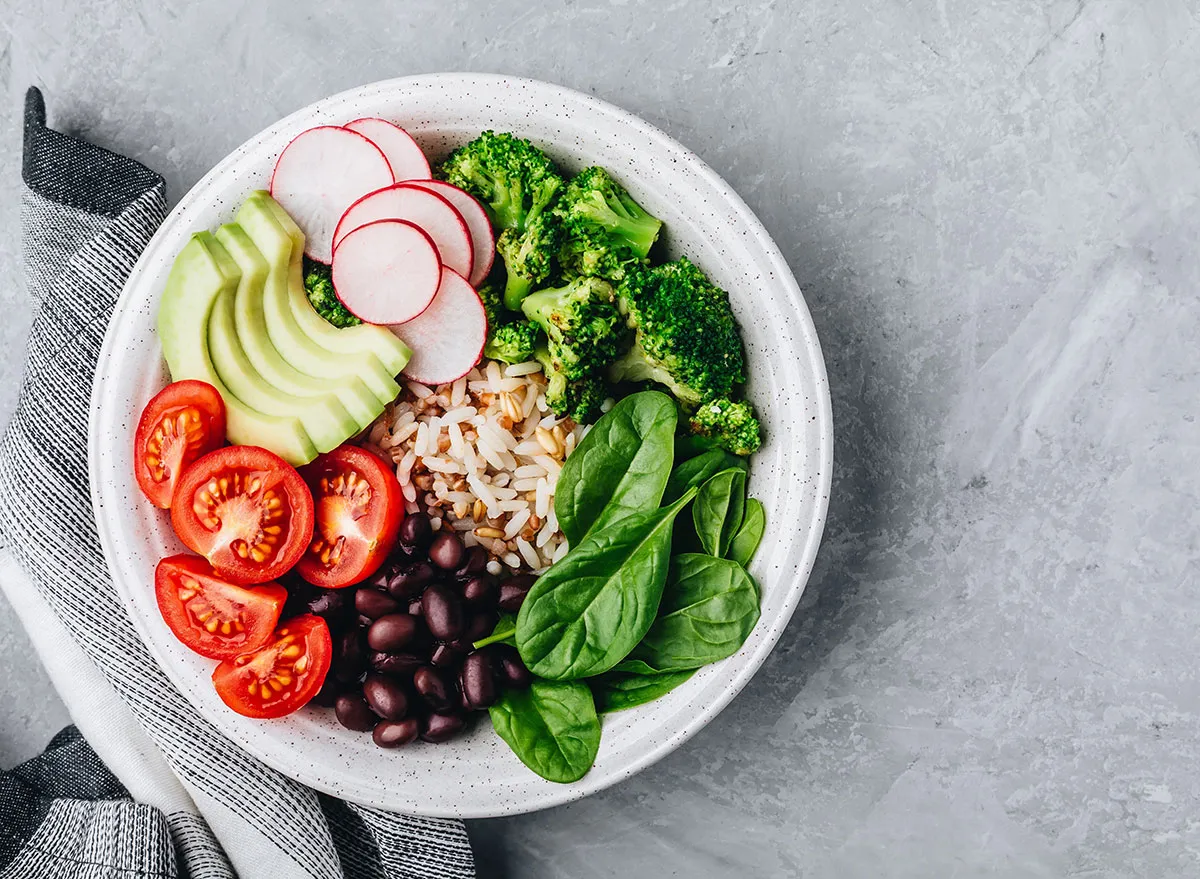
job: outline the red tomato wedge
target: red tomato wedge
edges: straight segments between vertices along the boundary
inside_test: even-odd
[[[393,470],[375,454],[354,446],[344,445],[319,457],[303,468],[302,474],[313,495],[316,513],[316,526],[312,541],[298,563],[297,572],[307,581],[323,588],[340,588],[360,582],[377,571],[394,547],[405,508],[401,488]]]
[[[135,435],[134,448],[135,477],[143,493],[154,505],[164,509],[169,508],[175,488],[186,467],[205,454],[224,445],[226,419],[224,403],[218,391],[203,381],[187,380],[170,384],[150,400],[142,412]]]
[[[210,453],[191,464],[177,487],[171,507],[171,519],[176,534],[189,549],[205,557],[224,579],[242,585],[274,581],[294,566],[312,539],[314,512],[312,496],[299,473],[276,454],[255,446],[230,446]]]
[[[249,588],[230,583],[218,576],[205,559],[196,556],[178,555],[163,559],[156,568],[155,577],[156,598],[165,622],[179,640],[196,653],[214,659],[229,659],[256,650],[267,643],[275,629],[287,598],[287,591],[275,582]]]
[[[221,663],[215,670],[212,677],[217,693],[225,704],[238,714],[255,718],[275,718],[294,712],[312,699],[321,688],[331,663],[332,649],[330,632],[324,620],[314,615],[306,614],[287,620],[277,629],[266,645],[255,651]]]

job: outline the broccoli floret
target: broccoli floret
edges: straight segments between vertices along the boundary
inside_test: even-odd
[[[643,209],[603,168],[594,166],[586,169],[570,180],[557,211],[569,223],[594,224],[630,248],[638,258],[646,258],[661,229],[662,223]]]
[[[542,364],[548,383],[545,393],[546,401],[553,412],[561,417],[568,417],[582,424],[590,423],[600,416],[602,403],[611,395],[604,379],[597,375],[586,375],[577,379],[568,379],[560,369],[546,344],[540,344],[535,351],[535,358]]]
[[[569,221],[563,223],[563,235],[558,254],[561,271],[565,278],[588,276],[601,277],[617,284],[646,264],[646,260],[639,259],[629,247],[594,224]]]
[[[485,131],[479,137],[451,153],[438,171],[444,180],[467,191],[482,201],[493,223],[502,232],[498,250],[508,270],[505,301],[508,308],[518,310],[521,299],[538,283],[548,277],[558,239],[558,220],[549,211],[563,185],[563,180],[550,158],[528,141],[507,133]]]
[[[545,332],[548,339],[548,352],[557,370],[571,380],[604,372],[627,344],[627,330],[616,305],[616,292],[610,284],[600,278],[579,278],[563,287],[544,289],[530,295],[522,302],[522,309],[527,318]]]
[[[684,408],[690,412],[705,401],[730,396],[735,387],[745,381],[745,362],[740,335],[725,292],[711,283],[695,265],[685,258],[634,275],[620,286],[619,306],[636,332],[633,347],[612,366],[609,375],[614,382],[653,380],[668,387]]]
[[[529,321],[520,320],[502,324],[490,330],[483,352],[485,357],[511,364],[523,363],[532,359],[539,334],[538,328]]]
[[[719,398],[701,405],[690,418],[689,424],[694,434],[710,439],[719,447],[735,455],[748,456],[761,447],[760,425],[749,403]]]
[[[307,296],[314,309],[327,321],[335,327],[344,328],[360,325],[362,321],[347,310],[335,293],[331,276],[331,266],[304,257],[304,284]]]
[[[511,320],[513,315],[504,308],[503,301],[504,282],[502,278],[497,277],[497,272],[493,271],[482,283],[478,288],[477,292],[483,305],[490,331]]]

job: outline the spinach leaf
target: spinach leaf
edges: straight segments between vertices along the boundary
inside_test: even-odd
[[[664,590],[658,618],[640,643],[616,669],[622,672],[641,674],[657,674],[696,668],[730,656],[739,649],[759,618],[759,596],[756,584],[740,565],[732,561],[701,554],[684,554],[672,559],[667,585]]]
[[[745,567],[749,565],[764,535],[766,522],[764,505],[754,497],[746,499],[743,523],[733,538],[726,554],[727,558]]]
[[[630,395],[619,402],[595,424],[587,436],[566,460],[556,486],[555,511],[559,524],[570,545],[575,547],[588,535],[625,516],[658,507],[673,461],[673,439],[677,418],[676,404],[666,395],[655,390]]]
[[[584,683],[535,680],[527,690],[508,690],[488,709],[494,729],[526,766],[545,779],[560,783],[574,782],[586,774],[594,763],[601,737],[601,728],[590,689]]]
[[[536,581],[525,599],[518,616],[517,644],[523,661],[534,675],[555,680],[570,680],[599,674],[612,668],[632,650],[654,622],[668,571],[673,520],[697,492],[692,488],[672,506],[633,514],[589,535]]]
[[[668,479],[662,500],[664,504],[672,503],[689,488],[700,486],[721,470],[732,469],[748,470],[746,459],[713,449],[684,461],[676,466]]]
[[[746,491],[746,472],[739,469],[728,469],[718,473],[705,482],[697,494],[692,511],[695,530],[704,551],[713,556],[724,557],[743,520]]]
[[[598,709],[602,714],[623,710],[645,704],[664,695],[692,677],[694,670],[651,675],[609,672],[593,680],[593,691]]]
[[[500,617],[491,634],[479,640],[473,642],[472,646],[476,649],[480,649],[486,646],[497,643],[506,643],[515,645],[516,614],[506,612],[500,614]]]

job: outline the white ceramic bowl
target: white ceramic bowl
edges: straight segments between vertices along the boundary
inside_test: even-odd
[[[615,106],[557,86],[505,76],[442,74],[384,81],[327,98],[291,115],[239,147],[199,182],[174,209],[137,263],[117,305],[95,373],[89,449],[93,501],[100,537],[115,584],[146,643],[177,687],[222,733],[273,768],[321,791],[373,806],[433,816],[485,817],[533,811],[580,798],[631,776],[674,750],[711,720],[747,683],[782,634],[806,585],[822,533],[832,466],[831,410],[824,365],[808,310],[780,251],[743,201],[698,157],[654,127]],[[275,158],[293,136],[312,125],[342,123],[363,116],[381,116],[403,125],[434,158],[486,129],[511,130],[544,147],[569,172],[597,163],[610,169],[641,204],[665,221],[671,254],[687,254],[729,293],[746,341],[751,378],[748,393],[763,417],[767,442],[753,460],[750,491],[764,501],[769,528],[751,570],[762,586],[762,618],[738,655],[703,670],[671,694],[646,706],[605,717],[599,757],[589,774],[573,785],[553,785],[525,768],[484,721],[458,742],[385,751],[374,746],[369,736],[344,730],[327,711],[309,708],[287,718],[266,722],[239,717],[220,703],[209,678],[214,664],[182,648],[161,620],[153,595],[152,574],[158,559],[181,550],[165,514],[151,508],[140,496],[131,472],[131,436],[144,403],[167,381],[154,330],[158,299],[174,257],[192,232],[226,223],[249,192],[266,186]]]

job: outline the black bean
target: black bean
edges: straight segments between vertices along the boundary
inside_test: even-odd
[[[482,611],[471,616],[465,631],[465,637],[473,646],[474,642],[490,636],[495,629],[498,621],[498,615],[493,611]]]
[[[485,571],[489,558],[488,552],[481,546],[477,545],[466,549],[462,560],[454,572],[457,579],[468,579]]]
[[[453,531],[447,530],[437,534],[430,546],[428,554],[431,562],[436,566],[447,571],[454,571],[462,562],[465,552],[465,548],[460,538]]]
[[[435,666],[441,668],[456,669],[460,664],[465,653],[447,644],[439,644],[434,647],[429,661]]]
[[[404,717],[408,709],[408,699],[403,687],[392,678],[377,673],[366,676],[363,686],[363,695],[367,703],[374,712],[386,720],[398,720]]]
[[[423,606],[421,598],[419,596],[415,598],[409,599],[407,611],[410,615],[418,617],[423,615]]]
[[[400,610],[400,603],[387,593],[368,588],[359,588],[356,593],[354,601],[355,607],[359,614],[373,620]]]
[[[430,519],[425,513],[414,513],[407,516],[401,523],[398,534],[398,544],[409,552],[418,553],[422,552],[430,545],[433,535]]]
[[[311,700],[313,704],[327,708],[333,707],[336,699],[342,690],[342,687],[333,674],[327,674],[321,688],[315,696]]]
[[[459,713],[433,713],[422,719],[420,736],[425,742],[436,743],[441,743],[449,740],[462,731],[465,725],[465,717]]]
[[[426,589],[422,596],[423,606],[423,617],[430,632],[435,639],[446,641],[456,639],[463,633],[465,624],[462,603],[449,588],[442,584],[433,584]]]
[[[434,569],[425,561],[415,561],[398,569],[390,578],[388,584],[388,590],[392,596],[398,599],[409,598],[420,595],[421,591],[431,582],[434,576]]]
[[[369,665],[376,671],[403,679],[412,674],[415,669],[425,663],[425,659],[421,656],[411,653],[396,653],[372,652],[369,657]]]
[[[336,718],[345,727],[352,730],[363,732],[372,730],[379,719],[371,709],[362,695],[353,693],[345,693],[337,697],[334,706]]]
[[[498,607],[503,611],[513,613],[518,612],[525,598],[536,579],[529,575],[517,575],[501,583],[499,591]]]
[[[449,673],[440,669],[430,666],[423,666],[414,673],[414,687],[425,703],[434,711],[447,711],[458,701],[458,696],[454,682]]]
[[[484,651],[478,651],[467,656],[460,671],[460,684],[465,703],[472,709],[483,709],[494,703],[497,697],[495,674],[490,654]]]
[[[508,644],[498,643],[484,648],[485,652],[491,653],[493,666],[496,672],[497,679],[503,686],[515,689],[526,689],[532,681],[532,676],[524,664],[516,647]]]
[[[360,677],[365,667],[365,654],[363,632],[358,629],[352,629],[343,633],[335,642],[335,649],[332,664],[334,676],[340,681],[346,683],[353,681]]]
[[[361,583],[361,587],[373,589],[381,591],[386,591],[391,577],[395,572],[396,566],[389,564],[384,564],[378,571],[369,578]]]
[[[319,590],[308,598],[306,604],[308,612],[321,617],[328,623],[335,626],[344,621],[349,614],[350,608],[349,596],[353,595],[354,590],[328,589],[330,590]]]
[[[463,601],[469,607],[475,609],[490,609],[495,606],[498,596],[498,589],[495,578],[485,573],[473,577],[465,582],[463,586]]]
[[[391,613],[375,620],[367,631],[367,644],[373,650],[388,652],[397,652],[411,645],[418,635],[418,619],[406,613]]]
[[[394,748],[409,744],[417,738],[420,730],[420,724],[416,718],[407,718],[403,720],[395,721],[384,720],[378,723],[374,728],[372,737],[375,744],[383,748]]]

